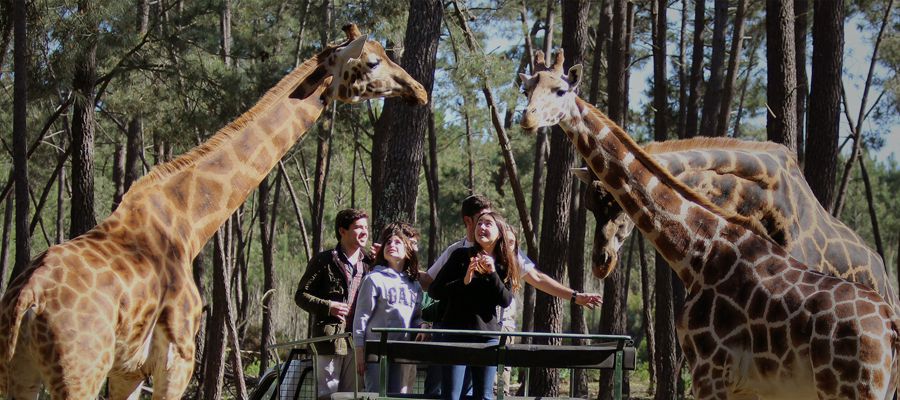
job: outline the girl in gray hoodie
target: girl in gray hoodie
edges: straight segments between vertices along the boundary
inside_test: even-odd
[[[417,279],[418,273],[418,260],[417,253],[409,238],[404,234],[400,224],[391,224],[383,230],[380,240],[381,246],[377,253],[374,270],[365,277],[359,289],[353,324],[353,338],[357,353],[357,371],[359,375],[365,375],[366,392],[378,392],[380,365],[376,363],[367,364],[365,358],[365,340],[379,340],[379,335],[373,334],[371,329],[378,327],[403,328],[420,328],[423,322],[421,318],[421,306],[423,291]],[[400,365],[390,364],[388,372],[388,382],[387,393],[405,393],[407,388],[404,387]],[[390,334],[389,340],[410,340],[407,334]]]

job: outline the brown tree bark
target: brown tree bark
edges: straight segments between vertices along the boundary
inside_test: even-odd
[[[311,258],[309,249],[310,247],[305,222],[303,218],[296,192],[295,191],[283,163],[279,160],[279,172],[284,175],[285,182],[288,188],[288,192],[292,203],[294,212],[300,228],[301,238],[303,241],[303,246],[304,256],[307,260]]]
[[[56,229],[56,244],[62,243],[65,239],[64,213],[64,201],[66,189],[66,169],[62,168],[57,176],[57,196],[55,225]],[[62,123],[64,132],[68,134],[69,128],[68,119],[64,118]],[[66,138],[71,135],[64,135],[60,137],[59,142],[60,147],[65,146]]]
[[[275,193],[272,197],[272,210],[269,209],[269,184],[268,179],[264,179],[259,186],[258,195],[258,218],[260,233],[260,242],[262,254],[264,278],[263,293],[268,293],[275,288],[274,275],[275,270],[274,259],[274,225],[278,201],[277,197],[280,190],[280,175],[276,175]],[[268,367],[269,359],[268,349],[269,343],[273,336],[272,308],[274,304],[273,296],[268,295],[263,297],[262,306],[262,324],[260,340],[260,378]]]
[[[26,2],[22,0],[15,0],[13,4],[14,48],[14,56],[13,125],[13,168],[12,173],[15,178],[15,195],[16,211],[15,215],[16,237],[16,258],[9,281],[13,280],[30,265],[31,239],[31,232],[29,228],[30,199],[29,194],[29,179],[27,157],[27,136],[28,66],[28,49],[26,20],[27,16]]]
[[[231,237],[228,233],[230,224],[226,223],[214,236],[213,267],[212,311],[208,319],[206,343],[205,348],[206,360],[204,364],[205,375],[203,379],[203,400],[217,400],[222,398],[222,389],[224,381],[226,350],[226,320],[228,303],[231,297],[229,286],[230,276],[228,269],[226,242]]]
[[[203,306],[200,319],[200,326],[197,332],[200,332],[195,339],[196,351],[195,358],[198,362],[195,367],[194,376],[198,383],[197,391],[194,397],[199,399],[199,395],[204,392],[203,384],[205,376],[205,368],[208,357],[208,353],[206,350],[207,328],[210,315],[209,302],[206,296],[206,283],[204,277],[206,276],[205,255],[205,251],[201,250],[197,255],[192,262],[192,276],[200,294]]]
[[[122,197],[125,191],[124,186],[125,164],[125,146],[117,142],[114,149],[113,160],[112,181],[114,189],[111,211],[115,211],[122,199]]]
[[[312,253],[315,254],[321,251],[323,247],[323,233],[324,213],[327,178],[330,168],[332,154],[331,147],[333,134],[335,110],[336,105],[333,101],[328,110],[324,110],[317,137],[317,155],[313,189],[312,216],[313,233],[312,242]],[[323,48],[327,46],[329,41],[329,31],[333,24],[331,0],[322,0],[322,23],[320,32],[321,44]],[[265,204],[260,200],[260,205]]]
[[[805,145],[806,139],[805,128],[806,108],[808,100],[809,87],[808,78],[806,70],[807,52],[807,41],[809,21],[810,4],[810,0],[794,0],[794,31],[796,70],[797,96],[797,127],[796,131],[797,137],[797,154],[800,167],[803,168],[805,161]]]
[[[877,213],[874,204],[874,200],[872,187],[868,173],[865,164],[865,157],[861,157],[858,161],[860,165],[861,173],[865,189],[869,215],[877,250],[882,259],[885,260],[885,251],[882,242]]]
[[[2,238],[0,238],[0,293],[4,293],[7,273],[9,264],[8,262],[10,239],[10,235],[12,228],[15,205],[14,197],[11,196],[6,199],[4,210]]]
[[[805,165],[804,175],[816,197],[823,206],[830,210],[834,200],[836,167],[838,150],[841,79],[843,60],[844,34],[844,6],[842,2],[834,1],[815,1],[814,5],[812,34],[813,46],[810,98],[817,100],[809,103],[807,121],[806,160],[815,159],[816,163]]]
[[[767,41],[766,51],[767,59],[767,74],[768,78],[767,87],[767,139],[784,145],[796,153],[797,149],[796,135],[797,97],[795,47],[793,31],[794,25],[793,1],[767,0],[766,5],[766,19]]]
[[[681,6],[682,8],[679,41],[678,72],[678,82],[679,86],[678,90],[679,96],[678,105],[679,103],[677,126],[676,130],[678,138],[686,138],[686,132],[687,109],[688,97],[688,62],[686,54],[687,40],[688,0],[681,0]]]
[[[433,108],[429,110],[428,121],[428,163],[425,167],[425,174],[427,182],[429,201],[429,222],[428,265],[432,265],[438,254],[438,247],[441,242],[440,237],[441,230],[439,214],[438,210],[439,206],[438,201],[440,197],[438,165],[438,150]]]
[[[726,51],[726,30],[728,23],[728,0],[714,0],[714,21],[710,67],[710,77],[703,100],[703,109],[699,135],[713,136],[720,132],[717,128],[723,95]]]
[[[738,0],[738,3],[734,19],[734,24],[732,42],[722,95],[718,117],[716,136],[724,137],[728,135],[728,129],[734,90],[740,65],[744,34],[744,24],[747,4],[747,0]]]
[[[232,7],[231,0],[222,0],[219,22],[220,24],[220,47],[219,51],[222,62],[229,67],[233,66],[231,54],[231,50],[233,43],[231,31]]]
[[[570,209],[573,221],[570,230],[568,270],[569,287],[579,292],[585,292],[585,261],[584,257],[587,211],[583,201],[587,188],[577,179],[572,179],[572,192]],[[579,334],[588,334],[588,329],[585,319],[584,308],[570,301],[569,308],[570,321],[569,332]],[[570,393],[570,397],[588,397],[588,376],[584,369],[576,369],[571,378],[576,383],[574,393]],[[573,340],[573,344],[584,345],[588,342],[581,340]]]
[[[654,350],[655,358],[651,358],[657,377],[657,388],[655,394],[655,400],[676,399],[677,389],[678,368],[676,353],[677,344],[674,322],[674,294],[672,284],[672,272],[665,260],[657,254],[655,264],[656,304],[654,321],[656,326],[654,341],[656,346]],[[654,126],[654,141],[667,141],[669,131],[668,86],[666,67],[667,59],[665,50],[667,18],[665,10],[666,0],[656,0],[654,4],[655,17],[653,26],[654,106],[655,111]],[[643,271],[644,255],[644,247],[643,238],[639,238],[639,252]],[[645,296],[644,301],[649,301]]]
[[[415,206],[417,201],[419,178],[424,150],[424,140],[429,123],[429,105],[410,105],[397,97],[385,100],[384,109],[375,127],[377,137],[386,137],[388,150],[382,168],[382,188],[373,192],[373,216],[375,232],[379,232],[382,226],[393,221],[406,221],[415,224],[416,218]],[[434,83],[437,49],[440,38],[443,15],[443,4],[437,0],[412,0],[410,4],[404,43],[404,54],[400,64],[412,77],[422,84],[430,97]]]
[[[97,26],[84,26],[83,46],[80,50],[73,77],[73,90],[76,94],[73,112],[72,135],[72,193],[69,237],[74,238],[94,227],[96,223],[94,204],[94,134],[95,126],[94,107],[96,72]],[[83,1],[78,4],[78,13],[83,16],[89,16],[93,11],[89,2]],[[85,18],[85,23],[89,25],[92,18]]]
[[[641,274],[641,293],[643,302],[642,307],[642,315],[644,331],[644,335],[647,341],[649,382],[649,392],[656,393],[655,389],[657,378],[657,366],[655,328],[654,319],[652,313],[655,308],[653,300],[655,291],[651,292],[651,280],[649,276],[649,268],[644,247],[643,237],[639,235],[633,235],[631,241],[638,240],[638,252]]]
[[[124,177],[124,184],[123,188],[126,193],[134,182],[141,176],[143,171],[141,161],[143,154],[142,134],[143,128],[142,117],[139,112],[129,121],[128,125],[125,152]]]
[[[612,4],[611,0],[601,0],[600,7],[600,15],[598,19],[598,24],[596,28],[595,41],[595,47],[593,51],[590,86],[588,97],[589,102],[593,105],[598,106],[601,79],[599,79],[604,56],[606,55],[611,35],[611,20]]]
[[[704,51],[703,32],[705,25],[705,0],[694,0],[695,6],[693,41],[690,80],[689,93],[687,107],[684,137],[687,138],[693,137],[698,135],[699,109],[701,86],[703,82],[703,69]]]

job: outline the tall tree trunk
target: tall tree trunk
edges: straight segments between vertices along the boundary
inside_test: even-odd
[[[8,196],[5,203],[4,212],[2,238],[0,241],[0,293],[5,293],[5,283],[9,264],[8,263],[10,236],[13,221],[15,201],[13,196]]]
[[[142,117],[139,112],[129,121],[126,140],[124,174],[124,190],[126,193],[131,186],[142,174],[142,165],[140,161],[143,157],[142,130],[143,126]]]
[[[657,374],[657,389],[654,397],[658,400],[676,398],[678,370],[676,351],[677,343],[674,328],[674,304],[672,284],[672,274],[668,265],[658,253],[655,258],[656,307],[655,312],[655,358],[651,359]],[[667,20],[665,0],[656,0],[654,4],[655,14],[653,27],[654,105],[655,112],[654,125],[654,141],[667,141],[669,128],[668,91],[666,46],[666,32]],[[639,239],[640,262],[644,263],[644,245],[643,238]]]
[[[844,6],[843,2],[815,1],[814,6],[812,32],[813,48],[810,97],[817,100],[808,104],[807,123],[806,159],[813,159],[817,162],[805,166],[804,175],[816,197],[823,206],[830,210],[834,201],[836,167],[838,152],[841,81],[844,40]]]
[[[93,25],[84,27],[86,31],[82,40],[86,42],[81,50],[75,68],[73,79],[73,89],[76,94],[73,112],[72,135],[72,188],[70,237],[74,238],[94,227],[96,223],[94,204],[94,131],[95,127],[94,108],[94,94],[96,73],[97,27],[91,23],[88,17],[84,23]],[[78,8],[80,15],[89,16],[93,11],[88,2],[80,2]]]
[[[718,119],[716,136],[724,137],[728,135],[728,129],[734,90],[740,65],[744,33],[744,24],[747,4],[747,0],[738,0],[737,8],[734,20],[734,28],[730,54],[722,95]]]
[[[643,237],[640,235],[632,235],[631,241],[637,240],[639,244],[638,247],[638,256],[641,272],[641,294],[643,302],[642,307],[642,315],[644,331],[644,335],[647,341],[646,347],[648,352],[649,392],[655,393],[655,387],[657,378],[657,374],[655,326],[654,320],[651,310],[654,310],[654,304],[653,299],[655,290],[651,293],[651,280],[649,276],[649,268],[643,242]],[[673,356],[673,362],[675,361]]]
[[[744,106],[748,90],[751,74],[755,68],[757,59],[756,54],[758,48],[762,41],[762,40],[756,37],[748,52],[748,65],[744,73],[744,77],[741,87],[741,92],[732,130],[732,134],[734,138],[741,138],[741,126],[744,110]]]
[[[579,179],[572,179],[572,192],[570,210],[573,220],[570,231],[568,270],[569,287],[580,292],[584,292],[585,270],[585,262],[584,255],[587,213],[582,200],[586,194],[586,189]],[[571,301],[569,305],[570,325],[570,333],[587,334],[588,330],[585,319],[584,308]],[[588,377],[584,369],[576,369],[571,377],[576,384],[574,393],[570,393],[570,397],[588,397]],[[573,344],[584,345],[587,341],[575,340]]]
[[[115,211],[121,201],[125,191],[124,186],[125,164],[125,146],[117,142],[114,149],[113,160],[112,181],[114,189],[111,211]]]
[[[271,307],[274,305],[273,296],[268,292],[274,288],[274,271],[273,248],[274,237],[270,236],[273,232],[270,228],[269,214],[270,210],[268,205],[269,197],[269,186],[268,177],[261,182],[258,192],[258,219],[260,235],[260,242],[263,262],[264,282],[264,286],[263,293],[267,293],[262,302],[262,329],[260,341],[260,378],[268,366],[269,358],[268,349],[269,341],[272,335],[271,316],[272,311]],[[270,217],[274,220],[274,214]]]
[[[441,244],[440,235],[441,229],[438,209],[440,196],[439,185],[438,160],[438,150],[433,107],[429,112],[428,129],[429,161],[425,174],[428,179],[429,211],[429,222],[428,265],[432,265],[437,257],[438,246]]]
[[[681,5],[682,8],[679,41],[678,73],[679,95],[678,105],[679,103],[677,126],[677,134],[678,138],[686,138],[686,132],[688,93],[688,88],[689,80],[687,67],[688,63],[686,54],[687,42],[688,0],[682,0]]]
[[[470,195],[475,194],[475,187],[474,158],[472,142],[473,142],[471,124],[471,120],[469,116],[468,109],[465,99],[464,95],[464,108],[463,117],[465,122],[466,144],[466,155],[468,170],[467,188]]]
[[[212,313],[208,319],[206,345],[205,350],[207,357],[204,367],[205,373],[203,380],[204,393],[203,400],[218,400],[222,398],[222,388],[224,380],[226,349],[226,321],[228,302],[230,298],[229,287],[230,276],[226,256],[226,241],[228,237],[228,223],[220,228],[214,236],[213,269]]]
[[[610,101],[608,107],[608,114],[610,119],[620,124],[624,124],[627,112],[627,79],[629,60],[627,37],[628,2],[624,0],[614,0],[612,19],[612,40],[608,56],[607,90],[609,99],[620,99],[620,101]],[[625,319],[622,290],[625,290],[624,273],[619,267],[604,280],[603,301],[600,324],[600,332],[607,334],[625,334]],[[604,370],[601,374],[600,389],[600,400],[612,399],[613,374]]]
[[[710,71],[710,76],[703,102],[703,109],[700,130],[700,134],[706,136],[715,136],[719,131],[717,127],[719,114],[721,107],[724,83],[726,48],[726,27],[728,23],[728,0],[714,0],[714,22]]]
[[[222,0],[222,4],[220,12],[220,56],[223,63],[229,67],[233,66],[231,54],[231,50],[233,42],[231,31],[232,7],[231,0]]]
[[[300,228],[301,238],[303,242],[304,259],[308,260],[311,258],[309,249],[310,247],[305,222],[301,212],[298,198],[285,167],[281,161],[279,163],[279,172],[284,175],[285,182],[287,186],[297,220]]]
[[[590,103],[596,106],[598,105],[601,80],[600,75],[601,66],[603,63],[603,56],[607,53],[608,45],[611,35],[611,0],[601,0],[600,7],[600,18],[598,18],[598,24],[596,28],[595,45],[590,76],[590,87],[588,97]]]
[[[139,35],[143,36],[147,33],[149,29],[150,17],[150,0],[138,0],[138,5],[137,9],[138,13],[137,18],[138,16]]]
[[[858,161],[860,165],[861,173],[864,184],[870,220],[876,245],[876,249],[883,260],[886,260],[885,255],[885,251],[883,246],[878,222],[878,218],[874,203],[873,190],[865,164],[865,157],[861,157]]]
[[[687,107],[684,138],[688,138],[693,137],[698,135],[699,108],[701,87],[703,80],[703,65],[704,55],[703,30],[705,26],[705,0],[694,0],[695,6],[693,41],[689,94]]]
[[[418,193],[419,174],[422,164],[425,133],[428,128],[430,107],[426,105],[410,105],[397,97],[385,100],[384,109],[375,128],[377,137],[380,131],[389,131],[387,148],[391,149],[385,158],[383,168],[383,189],[375,193],[373,199],[374,227],[376,233],[387,223],[400,220],[415,223],[416,219],[415,209]],[[430,98],[434,82],[437,49],[440,38],[443,15],[443,6],[439,0],[411,0],[404,42],[404,54],[400,64],[411,76],[423,85]]]
[[[25,0],[14,0],[13,7],[14,41],[14,74],[13,129],[13,176],[15,176],[15,195],[16,211],[15,215],[16,237],[16,259],[10,278],[10,282],[30,265],[31,241],[31,233],[29,229],[29,218],[30,200],[28,188],[29,182],[27,159],[27,110],[28,88],[27,83],[28,75],[28,47],[26,26],[27,10]]]
[[[807,52],[807,40],[809,20],[810,0],[794,0],[794,30],[796,69],[797,97],[797,127],[796,131],[797,137],[797,153],[799,164],[802,169],[805,164],[805,143],[806,139],[805,128],[806,108],[808,100],[809,87],[808,78],[806,70]]]
[[[209,302],[206,295],[206,289],[205,278],[206,274],[205,257],[205,253],[202,249],[197,255],[192,262],[192,274],[194,282],[197,287],[201,297],[201,301],[203,305],[198,332],[202,332],[195,338],[196,349],[195,358],[198,362],[194,371],[194,375],[198,381],[198,394],[203,393],[203,381],[205,377],[205,368],[208,357],[208,352],[206,351],[207,327],[209,323],[208,321],[210,317]],[[200,397],[195,394],[195,398]]]
[[[62,168],[57,176],[57,186],[56,223],[56,244],[62,243],[65,239],[64,208],[64,203],[66,188],[65,168]],[[69,129],[68,119],[64,117],[62,123],[64,132],[68,133]],[[65,147],[66,137],[71,135],[62,135],[59,140],[59,147]]]
[[[331,146],[336,103],[332,102],[329,109],[325,110],[317,137],[317,154],[315,175],[314,179],[313,206],[311,211],[313,228],[312,249],[314,255],[323,249],[323,233],[324,213],[327,178],[330,169],[331,153]],[[320,32],[321,47],[326,47],[330,39],[329,32],[334,22],[332,14],[331,0],[322,0],[322,24]],[[260,199],[260,206],[266,204]]]
[[[797,152],[796,133],[797,125],[795,119],[797,115],[796,97],[797,97],[795,50],[793,31],[794,25],[793,1],[767,0],[766,7],[767,46],[766,47],[768,80],[767,87],[767,136],[768,140],[785,145],[793,152]]]

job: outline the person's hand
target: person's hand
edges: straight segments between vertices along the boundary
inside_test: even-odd
[[[349,306],[345,303],[332,301],[329,305],[329,315],[337,317],[343,321],[345,317],[350,311]]]
[[[473,278],[476,269],[476,265],[472,262],[469,266],[467,271],[464,277],[464,284],[466,285],[470,284]]]
[[[602,298],[600,294],[594,293],[579,293],[576,295],[575,302],[576,304],[582,306],[592,309],[602,304]]]
[[[357,374],[361,376],[365,375],[366,367],[365,352],[363,347],[358,347],[360,348],[356,348],[356,366]]]
[[[371,246],[371,252],[370,257],[374,259],[378,253],[382,246],[380,243],[373,242]]]
[[[430,334],[422,332],[421,332],[417,334],[415,338],[415,341],[419,342],[428,341],[430,340]]]

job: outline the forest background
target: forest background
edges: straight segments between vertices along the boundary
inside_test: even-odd
[[[541,270],[581,291],[604,291],[603,309],[584,310],[530,290],[522,291],[521,330],[628,333],[642,349],[632,395],[671,399],[690,391],[680,374],[671,318],[681,293],[662,262],[638,239],[624,245],[620,268],[603,282],[589,274],[594,222],[589,193],[567,170],[580,165],[562,133],[521,131],[516,122],[524,103],[516,73],[530,71],[530,50],[565,48],[568,61],[584,63],[586,75],[580,94],[621,123],[639,142],[704,135],[776,141],[796,150],[810,184],[820,201],[882,254],[896,286],[900,239],[900,170],[893,152],[900,147],[897,70],[900,65],[900,21],[893,0],[823,1],[671,0],[469,0],[198,0],[75,1],[71,0],[1,0],[0,7],[0,167],[1,183],[0,292],[36,253],[83,232],[110,213],[131,183],[155,165],[184,153],[249,108],[289,70],[341,36],[340,25],[354,21],[432,92],[428,106],[410,106],[394,100],[332,107],[283,160],[194,262],[195,278],[207,303],[191,398],[244,397],[260,372],[273,365],[271,345],[307,336],[307,317],[291,299],[311,253],[334,246],[332,216],[343,207],[358,207],[371,211],[374,236],[387,220],[408,220],[421,230],[420,258],[429,264],[442,249],[465,234],[458,216],[459,201],[473,192],[487,195],[519,230],[522,245]],[[551,395],[569,391],[557,371],[533,371],[531,393]],[[576,394],[598,393],[590,378],[562,376],[579,381]]]

